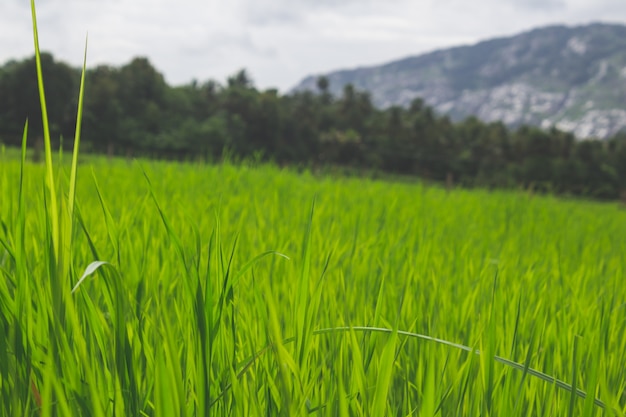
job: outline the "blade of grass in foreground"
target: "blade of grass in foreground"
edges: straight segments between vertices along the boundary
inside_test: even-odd
[[[297,325],[296,330],[296,346],[297,358],[301,372],[304,367],[310,345],[310,332],[312,329],[309,316],[310,310],[310,302],[309,298],[310,286],[311,253],[312,231],[313,218],[315,206],[315,201],[311,206],[310,212],[303,243],[302,264],[294,309],[295,316]]]
[[[41,110],[43,130],[45,155],[46,179],[49,195],[49,204],[50,212],[49,218],[51,222],[53,247],[54,251],[55,261],[58,266],[59,256],[59,225],[58,206],[53,169],[51,143],[46,101],[45,94],[38,35],[37,21],[36,16],[35,1],[31,0],[31,9],[33,28],[33,33],[35,52],[38,86]]]
[[[526,377],[530,368],[530,361],[533,355],[534,343],[535,336],[536,334],[533,327],[530,340],[528,350],[524,364],[522,377],[519,386],[515,403],[513,415],[517,415],[517,411],[522,401],[523,390]],[[591,404],[593,407],[593,397],[587,395],[586,402],[591,398]]]
[[[31,368],[31,349],[28,340],[30,340],[31,324],[30,306],[32,301],[29,280],[27,274],[27,257],[25,245],[26,219],[24,193],[24,170],[26,163],[26,150],[28,130],[28,120],[24,124],[22,143],[18,197],[18,206],[14,254],[16,269],[16,283],[15,306],[13,319],[14,335],[14,348],[16,359],[20,372],[16,372],[15,379],[17,387],[22,386],[23,390],[15,390],[9,395],[13,402],[12,408],[14,413],[19,413],[22,404],[27,404],[27,399],[31,392],[36,400],[38,393],[32,381]],[[7,359],[3,357],[1,363],[8,363]],[[29,407],[25,406],[23,410],[25,415]],[[8,406],[11,402],[6,399],[4,403]],[[26,344],[22,335],[22,328],[25,335]],[[5,373],[8,368],[4,368]],[[31,390],[27,390],[30,385]]]
[[[71,240],[72,232],[73,218],[76,190],[78,158],[80,143],[83,108],[85,80],[86,66],[88,39],[86,39],[85,44],[83,63],[80,86],[78,104],[74,143],[70,179],[68,205],[70,218],[69,225],[69,237]]]
[[[18,273],[18,281],[24,278],[19,276],[20,272],[18,271],[26,272],[25,263],[25,249],[24,245],[26,222],[24,196],[24,169],[26,162],[26,150],[28,130],[28,119],[25,123],[23,132],[19,182],[18,197],[18,210],[17,217],[18,217],[16,233],[16,246],[14,255]]]
[[[588,371],[590,372],[589,383],[587,387],[587,393],[595,395],[598,383],[600,361],[602,353],[601,344],[597,342],[595,345],[595,349],[589,359],[591,369]],[[592,417],[595,415],[593,407],[593,395],[588,395],[584,403],[582,417]],[[599,327],[600,335],[606,334],[608,322],[605,318],[605,307],[603,303],[600,318],[600,325]]]
[[[398,331],[395,327],[389,340],[385,344],[380,360],[379,371],[380,372],[374,395],[374,399],[371,414],[373,416],[381,416],[386,415],[386,404],[393,373],[393,367],[395,359],[396,349]]]
[[[427,365],[425,385],[423,396],[422,403],[420,407],[420,416],[426,416],[430,417],[435,415],[436,411],[436,407],[435,402],[436,402],[435,383],[435,364],[436,362],[432,359],[435,359],[435,355],[431,353],[430,356],[430,360]]]
[[[578,359],[578,336],[574,336],[574,344],[572,360],[572,377],[571,392],[569,406],[568,417],[574,417],[575,402],[577,386]]]
[[[496,322],[494,312],[496,301],[497,279],[498,274],[496,269],[493,284],[490,311],[489,322],[487,332],[487,341],[485,350],[483,355],[481,355],[481,359],[484,378],[483,382],[484,388],[483,406],[484,406],[483,414],[487,416],[492,415],[492,402],[494,394],[495,376],[495,367],[496,337]]]
[[[397,334],[402,336],[424,340],[450,347],[478,355],[483,355],[484,353],[468,346],[437,338],[421,334],[401,330],[385,328],[360,326],[352,327],[341,327],[317,329],[312,332],[312,335],[318,335],[338,333],[346,333],[353,332]],[[528,367],[528,364],[521,364],[494,354],[493,360],[549,383],[555,387],[572,393],[576,396],[585,399],[588,397],[586,392],[554,377],[537,370]],[[257,360],[261,353],[269,348],[265,347],[248,361],[243,366],[244,370],[250,368],[251,362]],[[610,409],[604,402],[594,397],[593,402],[597,407],[608,410]],[[295,342],[295,337],[291,337],[283,340],[284,344]],[[240,371],[239,376],[243,375]]]

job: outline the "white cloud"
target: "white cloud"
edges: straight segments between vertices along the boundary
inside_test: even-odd
[[[195,78],[201,80],[212,78],[222,80],[241,68],[247,68],[260,88],[276,86],[285,91],[306,75],[341,68],[375,64],[443,47],[466,44],[491,37],[509,35],[538,26],[557,23],[576,24],[594,21],[626,22],[626,11],[621,0],[480,0],[470,2],[462,0],[227,0],[37,0],[42,49],[50,51],[58,58],[77,66],[81,63],[85,34],[89,32],[88,65],[103,63],[121,65],[135,56],[148,56],[157,69],[164,73],[169,82],[179,84]],[[0,63],[12,58],[21,59],[33,53],[29,2],[21,0],[1,0],[0,8]]]

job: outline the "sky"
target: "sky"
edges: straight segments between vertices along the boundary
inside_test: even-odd
[[[36,0],[41,50],[50,52],[58,59],[79,67],[82,63],[85,41],[88,33],[88,67],[104,64],[119,66],[138,56],[147,57],[171,85],[181,85],[195,80],[202,82],[211,79],[224,83],[228,77],[244,67],[259,89],[276,88],[285,93],[307,75],[325,73],[334,70],[374,65],[443,48],[470,44],[495,37],[509,36],[541,26],[557,24],[576,25],[595,22],[626,23],[626,2],[622,0],[222,0]],[[29,0],[0,0],[0,65],[11,59],[23,59],[33,54],[32,27]]]

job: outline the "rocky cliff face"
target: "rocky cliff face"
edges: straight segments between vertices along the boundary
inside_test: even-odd
[[[489,40],[475,45],[453,48],[407,58],[379,66],[339,71],[326,74],[333,94],[340,95],[344,85],[350,83],[358,88],[370,91],[374,103],[381,107],[396,105],[406,106],[414,99],[419,97],[441,114],[448,114],[454,121],[473,115],[485,121],[502,121],[511,127],[530,124],[548,128],[552,126],[575,133],[579,137],[606,138],[626,128],[626,25],[593,24],[579,27],[554,26],[538,29],[512,37]],[[317,75],[305,78],[293,91],[316,88]]]

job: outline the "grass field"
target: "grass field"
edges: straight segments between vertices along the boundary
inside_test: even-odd
[[[463,415],[623,415],[626,410],[626,287],[624,283],[626,243],[626,212],[620,206],[499,192],[446,190],[414,184],[399,184],[352,179],[319,178],[270,167],[132,162],[91,158],[79,167],[76,204],[80,214],[74,222],[67,273],[60,277],[54,264],[50,209],[44,202],[45,166],[25,163],[23,187],[24,209],[19,210],[20,161],[6,155],[0,166],[0,242],[0,365],[1,415],[190,415]],[[108,261],[72,292],[86,267],[93,261]],[[467,346],[468,350],[398,331],[420,334]],[[60,183],[71,167],[57,164],[55,171]]]
[[[0,416],[276,416],[317,415],[340,416],[623,416],[626,412],[626,256],[626,212],[621,206],[502,192],[443,190],[425,185],[315,176],[267,166],[183,164],[86,158],[79,165],[80,124],[71,155],[53,157],[43,103],[45,164],[27,163],[26,154],[3,149],[0,155]],[[40,66],[34,6],[32,1],[36,57]]]

